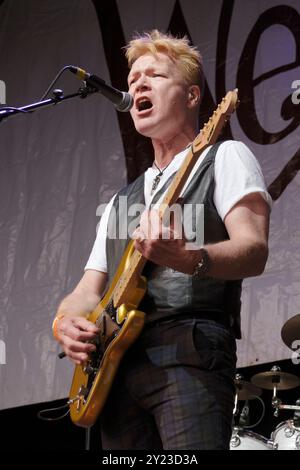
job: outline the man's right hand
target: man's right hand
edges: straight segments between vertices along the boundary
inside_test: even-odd
[[[81,365],[87,361],[90,353],[96,350],[96,346],[90,343],[99,335],[100,331],[99,328],[93,323],[82,317],[76,316],[65,316],[57,321],[56,330],[56,337],[63,349],[66,355],[77,365]]]
[[[99,335],[100,331],[93,322],[88,321],[84,315],[86,316],[96,308],[103,294],[107,281],[107,274],[100,271],[90,270],[86,270],[83,276],[74,290],[74,291],[64,298],[59,307],[57,313],[57,319],[54,328],[54,336],[61,345],[66,355],[76,364],[82,364],[87,361],[90,353],[96,350],[95,346],[91,342]]]

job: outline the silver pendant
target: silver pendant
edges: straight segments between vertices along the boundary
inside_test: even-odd
[[[158,174],[155,178],[152,185],[151,191],[151,195],[153,194],[157,187],[159,183],[161,178],[161,174]]]

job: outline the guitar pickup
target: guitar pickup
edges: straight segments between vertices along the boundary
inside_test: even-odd
[[[97,371],[98,373],[98,368],[95,368],[89,365],[87,365],[83,368],[83,372],[89,375],[96,375]]]

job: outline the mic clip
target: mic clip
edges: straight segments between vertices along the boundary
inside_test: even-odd
[[[79,88],[80,98],[84,99],[85,98],[90,95],[94,93],[97,93],[98,91],[97,89],[88,85],[87,84],[84,80],[83,83],[81,87]]]

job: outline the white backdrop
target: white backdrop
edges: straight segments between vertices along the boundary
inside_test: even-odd
[[[261,277],[244,281],[242,316],[243,340],[238,343],[239,365],[243,366],[289,358],[292,352],[281,342],[280,331],[285,321],[300,311],[300,215],[298,207],[300,179],[298,171],[300,155],[294,157],[300,146],[299,129],[300,106],[291,106],[292,81],[300,79],[300,40],[295,31],[300,31],[300,5],[298,0],[240,0],[223,2],[219,0],[200,1],[190,0],[125,0],[101,2],[86,0],[26,0],[18,1],[4,0],[0,5],[0,80],[5,81],[7,105],[16,106],[28,104],[39,99],[59,69],[68,64],[78,65],[112,82],[112,65],[117,71],[119,56],[113,41],[121,34],[127,42],[134,31],[156,28],[167,30],[172,22],[173,28],[186,26],[192,40],[202,51],[208,90],[216,103],[224,91],[240,86],[242,104],[230,123],[233,137],[246,143],[256,155],[275,200],[272,215],[270,237],[270,255],[265,273]],[[112,194],[127,182],[125,137],[113,106],[101,96],[95,95],[84,100],[78,99],[28,115],[11,118],[0,123],[0,342],[6,346],[6,358],[0,357],[0,409],[59,398],[67,395],[74,367],[68,361],[56,358],[59,349],[52,337],[51,324],[58,303],[80,278],[94,240],[97,222],[96,209],[100,203],[107,202]],[[79,84],[75,77],[66,75],[58,84],[66,93],[76,91]],[[121,31],[113,21],[116,11],[119,16]],[[277,135],[290,125],[288,132]],[[106,21],[105,31],[99,28]]]

